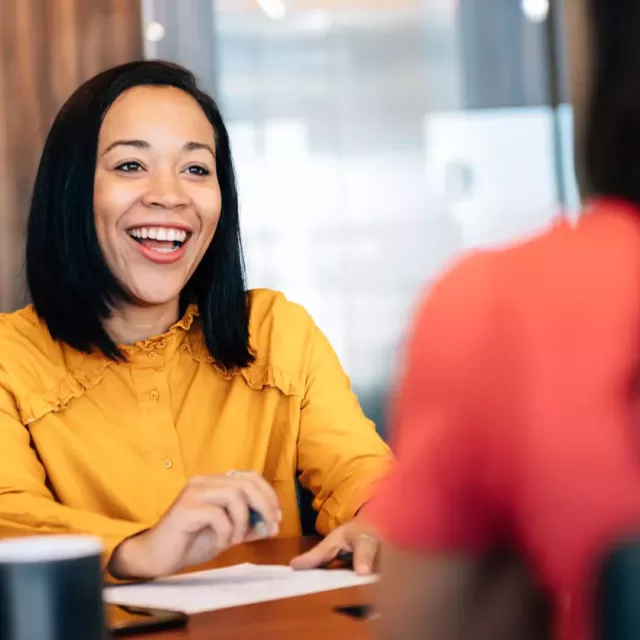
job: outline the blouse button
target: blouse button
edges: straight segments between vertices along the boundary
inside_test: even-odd
[[[164,459],[163,465],[165,469],[171,469],[173,465],[172,461],[170,459],[166,459],[165,461]]]
[[[159,399],[159,393],[157,390],[153,390],[150,394],[150,398],[155,401]]]
[[[149,353],[149,358],[153,360],[155,360],[158,356],[157,352],[153,351]]]

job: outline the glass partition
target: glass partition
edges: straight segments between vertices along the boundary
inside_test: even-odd
[[[571,112],[563,104],[563,74],[552,73],[554,47],[548,0],[215,0],[144,0],[144,16],[147,56],[173,59],[194,69],[219,101],[230,130],[239,179],[241,214],[250,286],[280,289],[291,299],[305,305],[333,343],[369,414],[382,423],[381,407],[396,378],[398,352],[418,296],[452,259],[473,247],[498,246],[539,231],[576,200],[571,163]]]

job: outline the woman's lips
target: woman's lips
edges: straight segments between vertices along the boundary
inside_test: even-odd
[[[162,265],[168,265],[173,264],[181,260],[184,255],[190,237],[176,249],[174,242],[168,241],[158,241],[150,239],[146,239],[141,242],[129,236],[130,240],[134,243],[140,253],[143,257],[151,262]]]

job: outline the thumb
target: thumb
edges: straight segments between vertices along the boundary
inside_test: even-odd
[[[319,567],[327,564],[335,559],[344,546],[344,541],[341,536],[331,534],[309,551],[293,559],[289,565],[296,570],[306,570]]]

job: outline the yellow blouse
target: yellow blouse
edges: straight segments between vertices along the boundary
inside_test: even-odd
[[[232,470],[253,470],[263,475],[275,488],[283,508],[282,536],[295,536],[301,532],[294,477],[300,472],[300,482],[314,493],[318,531],[324,534],[351,518],[368,498],[373,484],[389,471],[392,455],[362,411],[331,345],[302,307],[288,302],[282,294],[258,289],[250,293],[251,305],[250,336],[258,360],[246,369],[228,374],[217,369],[206,349],[196,308],[192,307],[166,334],[123,348],[129,358],[127,363],[112,363],[100,355],[85,355],[53,340],[31,307],[0,316],[0,537],[48,533],[89,533],[102,537],[108,555],[123,539],[155,524],[191,476],[222,473]]]

